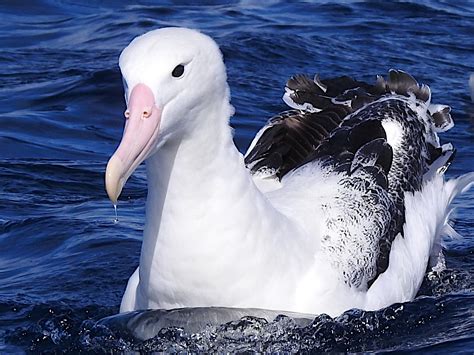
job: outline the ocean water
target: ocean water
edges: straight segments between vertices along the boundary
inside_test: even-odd
[[[0,352],[87,352],[180,350],[257,351],[377,351],[422,350],[433,352],[473,352],[474,344],[474,189],[456,200],[455,228],[464,238],[446,242],[447,271],[427,276],[416,300],[375,312],[352,310],[334,319],[321,315],[304,321],[288,315],[267,320],[249,310],[230,319],[228,309],[133,313],[135,324],[163,325],[153,338],[143,340],[129,327],[131,315],[105,318],[116,314],[127,280],[138,264],[146,195],[146,178],[142,165],[129,181],[118,205],[119,223],[104,190],[104,166],[121,138],[124,104],[118,62],[120,51],[137,35],[158,27],[179,26],[198,28],[216,39],[224,54],[236,114],[231,119],[237,146],[243,152],[258,129],[274,114],[286,108],[281,98],[286,80],[295,73],[319,74],[323,77],[348,74],[367,81],[391,68],[404,69],[432,88],[434,102],[451,105],[456,126],[441,137],[444,142],[452,142],[459,151],[447,175],[451,177],[474,170],[474,106],[470,98],[468,79],[474,68],[474,3],[470,1],[316,1],[308,2],[264,1],[202,1],[200,5],[190,5],[183,1],[140,1],[132,6],[109,0],[95,2],[47,0],[4,1],[0,7],[0,282]],[[218,321],[208,325],[198,323],[207,316]]]

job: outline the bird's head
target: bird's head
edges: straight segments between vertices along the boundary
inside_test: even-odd
[[[119,63],[124,85],[126,105],[124,133],[119,146],[108,162],[105,179],[107,193],[111,201],[115,204],[127,180],[141,162],[157,152],[168,140],[191,133],[197,125],[204,125],[208,123],[200,121],[197,112],[210,105],[217,100],[228,100],[229,92],[226,80],[226,72],[221,53],[216,43],[209,37],[197,31],[183,28],[164,28],[149,32],[134,39],[121,53]]]

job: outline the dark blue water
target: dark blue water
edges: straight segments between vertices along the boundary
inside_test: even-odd
[[[286,79],[294,73],[321,73],[321,77],[348,74],[367,81],[391,68],[404,69],[432,88],[434,101],[452,106],[456,126],[441,139],[454,143],[459,152],[448,173],[450,177],[474,170],[474,105],[469,98],[468,77],[474,70],[474,4],[468,1],[364,2],[351,1],[298,3],[245,1],[224,3],[205,0],[201,6],[188,6],[182,0],[157,5],[150,1],[128,6],[107,0],[99,2],[39,0],[26,2],[7,0],[0,8],[0,268],[0,352],[101,352],[115,350],[223,350],[296,351],[300,350],[371,351],[383,350],[474,351],[474,190],[457,200],[456,230],[465,238],[446,242],[447,270],[427,278],[416,301],[375,312],[351,311],[335,319],[321,315],[305,327],[289,317],[280,317],[273,321],[250,317],[192,332],[178,326],[165,328],[154,338],[142,341],[111,323],[96,323],[99,319],[116,313],[128,278],[138,264],[146,194],[146,177],[141,166],[126,186],[119,205],[119,223],[114,223],[114,211],[104,192],[103,177],[106,162],[121,138],[124,107],[120,76],[117,63],[120,52],[135,36],[152,29],[167,26],[182,26],[198,28],[214,37],[224,52],[236,113],[231,122],[235,129],[235,141],[241,151],[245,150],[254,134],[269,117],[286,108],[280,99]]]

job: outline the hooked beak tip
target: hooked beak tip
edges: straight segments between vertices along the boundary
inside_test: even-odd
[[[116,205],[121,192],[124,185],[124,179],[123,175],[124,171],[124,167],[122,161],[114,154],[110,159],[107,165],[105,177],[105,185],[108,196],[112,203]]]

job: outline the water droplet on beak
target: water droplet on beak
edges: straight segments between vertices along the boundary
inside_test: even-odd
[[[117,205],[115,204],[113,205],[115,213],[114,223],[118,223],[119,222],[118,218],[117,209]]]

